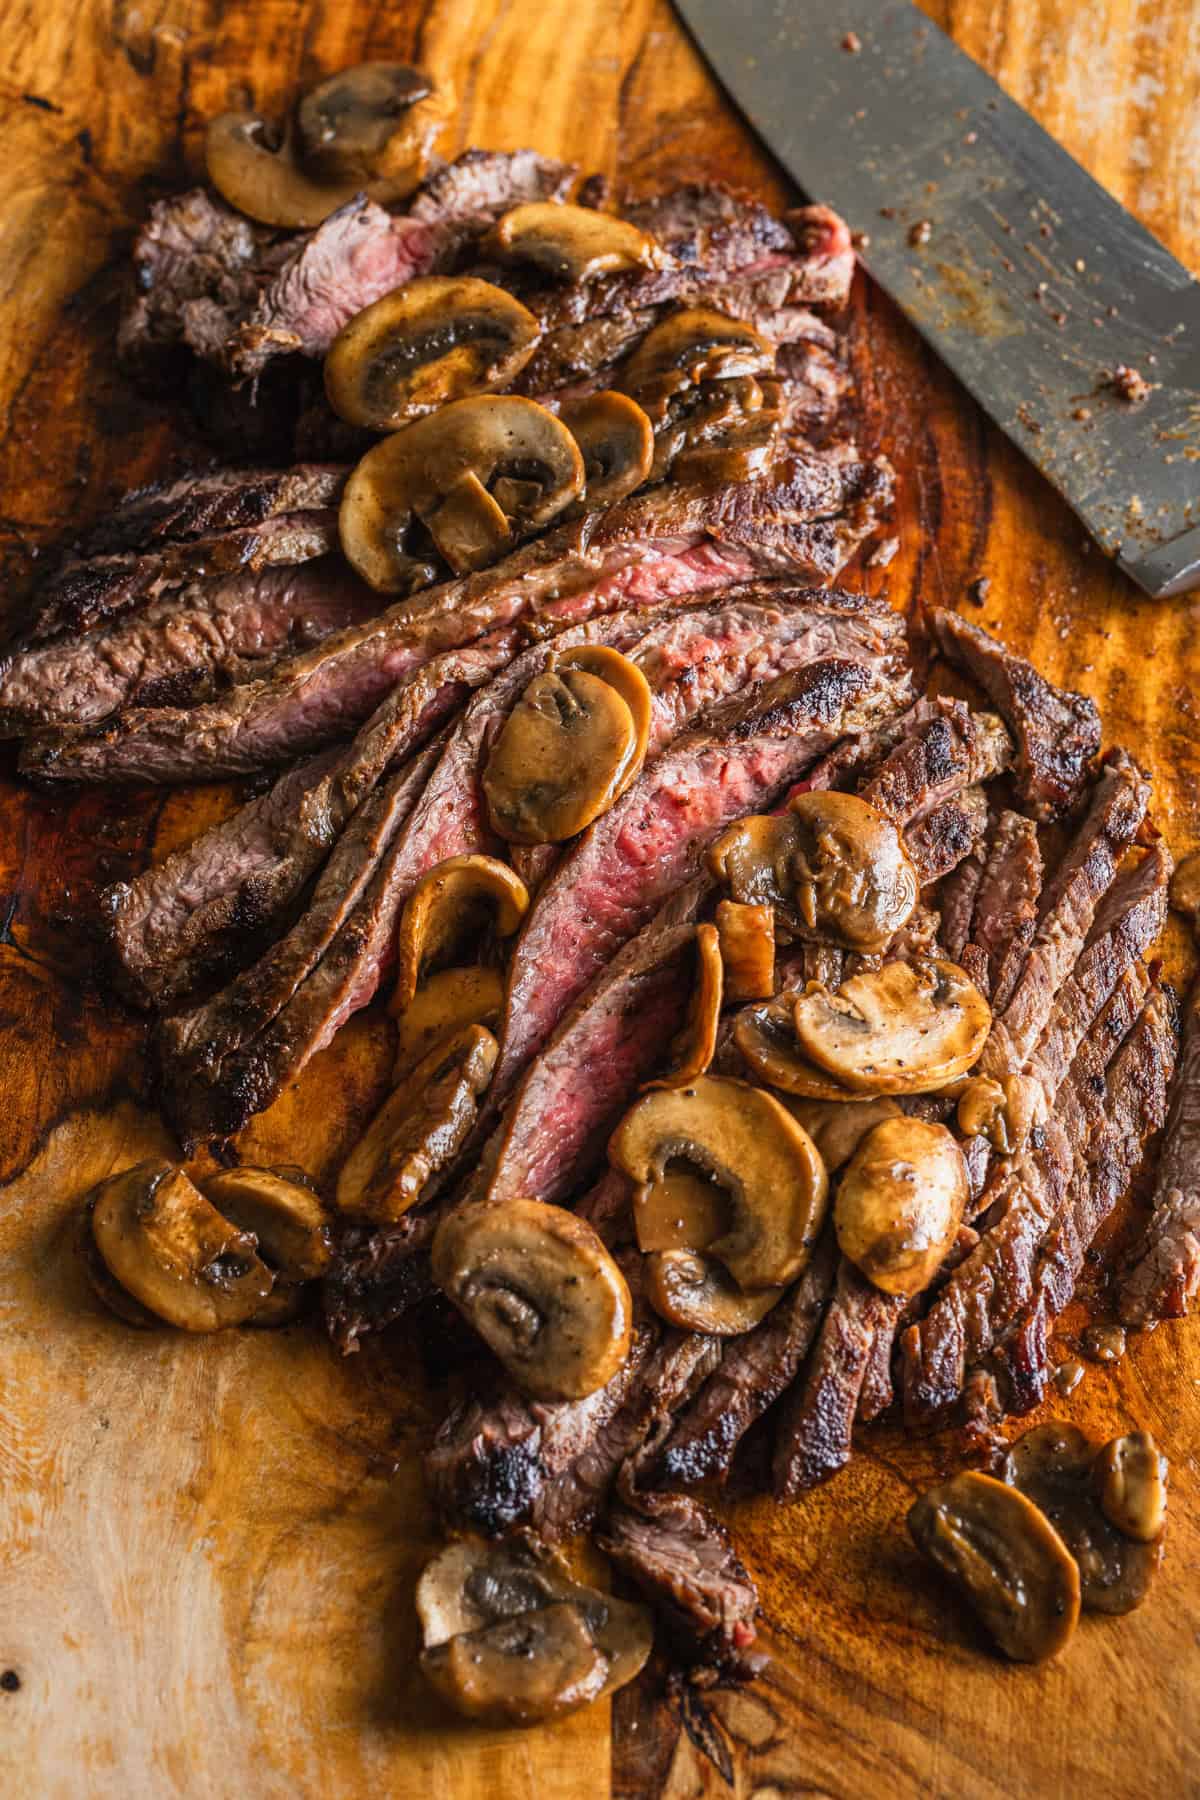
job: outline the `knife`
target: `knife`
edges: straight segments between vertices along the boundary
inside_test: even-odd
[[[867,268],[992,418],[1056,487],[1103,549],[1148,595],[1167,596],[1200,588],[1200,284],[997,84],[908,0],[849,0],[837,10],[810,0],[675,0],[678,11],[719,79],[776,158],[807,193],[831,204],[870,239],[862,252]]]

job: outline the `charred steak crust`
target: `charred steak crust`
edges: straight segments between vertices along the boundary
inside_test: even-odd
[[[1150,1213],[1119,1291],[1119,1312],[1124,1324],[1143,1328],[1157,1321],[1185,1317],[1200,1287],[1200,987],[1198,983],[1190,993],[1185,1011],[1182,1053],[1174,1082]]]

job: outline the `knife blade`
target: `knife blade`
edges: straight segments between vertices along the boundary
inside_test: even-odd
[[[862,254],[867,268],[992,418],[1061,493],[1097,542],[1146,593],[1161,597],[1200,588],[1200,283],[979,67],[908,0],[850,0],[838,11],[809,0],[674,0],[678,11],[713,70],[765,143],[804,192],[833,206],[870,239]],[[1137,384],[1115,373],[1123,368],[1141,376],[1149,390],[1137,399]]]

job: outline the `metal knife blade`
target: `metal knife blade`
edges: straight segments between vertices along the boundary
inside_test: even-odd
[[[761,138],[807,194],[832,205],[869,236],[865,265],[999,426],[1050,479],[1098,542],[1147,594],[1163,596],[1200,588],[1200,284],[977,65],[907,0],[849,0],[838,10],[811,0],[675,0],[678,11],[717,75]],[[1110,379],[1120,365],[1138,371],[1151,386],[1146,398],[1131,404]]]

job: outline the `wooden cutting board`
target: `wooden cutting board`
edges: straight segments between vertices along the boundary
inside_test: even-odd
[[[128,1331],[93,1304],[70,1247],[79,1197],[99,1177],[169,1143],[142,1096],[141,1027],[90,984],[85,913],[97,883],[163,854],[233,804],[225,791],[32,796],[15,782],[5,753],[0,847],[0,1791],[19,1796],[505,1796],[782,1795],[1113,1796],[1200,1792],[1199,1322],[1161,1328],[1113,1368],[1095,1368],[1060,1411],[1098,1434],[1137,1424],[1154,1430],[1173,1463],[1167,1566],[1146,1608],[1123,1622],[1085,1621],[1067,1657],[1039,1673],[1001,1666],[914,1560],[901,1523],[914,1491],[953,1460],[953,1446],[873,1431],[849,1472],[790,1510],[758,1498],[726,1508],[745,1558],[761,1581],[774,1663],[757,1688],[674,1709],[657,1676],[554,1729],[512,1736],[464,1729],[439,1710],[416,1674],[411,1582],[434,1538],[417,1465],[437,1408],[403,1346],[384,1342],[338,1361],[311,1327],[198,1341]],[[114,272],[149,198],[191,178],[206,117],[251,99],[270,113],[325,72],[372,55],[413,58],[454,84],[460,104],[444,149],[533,144],[640,189],[699,175],[736,179],[778,202],[786,191],[719,97],[663,0],[266,1],[234,7],[213,0],[2,0],[4,204],[0,221],[0,538],[13,596],[54,534],[98,513],[117,489],[163,471],[180,448],[176,395],[132,396],[113,368]],[[900,469],[900,553],[889,569],[853,576],[907,607],[917,597],[957,605],[980,576],[992,584],[971,614],[1101,702],[1108,739],[1128,742],[1155,772],[1159,821],[1178,850],[1200,837],[1200,732],[1194,710],[1200,601],[1149,604],[1113,574],[1064,509],[863,281],[853,300],[851,334],[871,443],[888,449]],[[928,9],[1183,259],[1200,267],[1200,37],[1194,0],[940,0]],[[244,1156],[327,1172],[383,1089],[389,1027],[375,1011],[358,1019],[242,1142]],[[1173,927],[1165,950],[1173,973],[1184,972],[1183,936]],[[828,16],[838,36],[855,23],[852,3]]]

